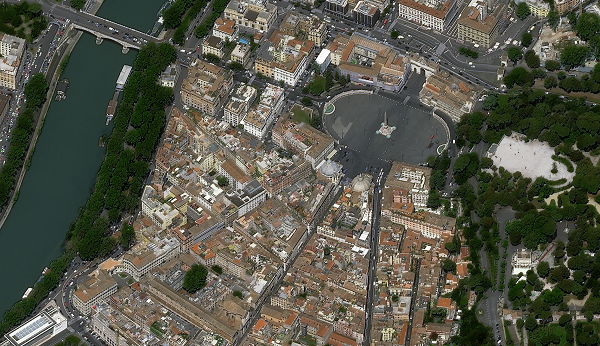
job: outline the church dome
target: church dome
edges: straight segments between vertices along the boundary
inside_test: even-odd
[[[329,177],[333,176],[337,174],[341,171],[342,167],[342,165],[336,162],[332,161],[328,159],[322,165],[321,164],[320,171],[324,176]]]
[[[362,192],[366,191],[370,188],[371,182],[371,176],[368,174],[363,173],[355,177],[352,182],[352,187],[353,191],[358,192]]]

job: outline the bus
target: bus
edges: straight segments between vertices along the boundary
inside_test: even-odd
[[[388,19],[385,19],[383,23],[383,25],[386,25],[388,21]]]

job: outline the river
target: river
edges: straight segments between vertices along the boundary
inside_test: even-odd
[[[0,232],[0,275],[3,283],[0,287],[0,316],[19,299],[28,287],[32,286],[45,266],[60,255],[64,239],[70,225],[75,219],[79,209],[89,197],[104,154],[104,149],[98,147],[98,138],[104,134],[109,134],[113,124],[105,126],[107,102],[112,98],[119,73],[124,64],[132,64],[137,53],[133,50],[126,55],[121,53],[121,46],[108,40],[104,41],[100,46],[96,45],[94,36],[84,33],[72,53],[63,77],[69,79],[70,83],[66,100],[51,103],[29,170],[24,179],[18,199]],[[165,0],[106,0],[96,15],[145,32],[151,29],[156,19],[156,14]]]

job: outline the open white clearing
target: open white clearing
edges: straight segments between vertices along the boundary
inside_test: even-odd
[[[553,160],[554,149],[546,143],[535,140],[525,142],[522,135],[514,133],[510,136],[505,136],[498,145],[496,151],[490,156],[497,167],[503,167],[511,173],[518,171],[524,176],[534,179],[538,177],[543,177],[549,180],[558,180],[566,177],[568,183],[573,179],[575,173],[567,172],[567,167],[561,163]],[[556,174],[551,173],[553,166],[555,162],[558,170]]]

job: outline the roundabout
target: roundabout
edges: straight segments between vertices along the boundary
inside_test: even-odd
[[[339,98],[332,104],[333,108],[325,111],[324,125],[331,136],[341,144],[353,149],[361,156],[371,159],[379,159],[387,161],[399,161],[411,164],[424,163],[429,156],[437,155],[447,147],[448,141],[448,135],[443,122],[439,117],[433,116],[431,108],[421,106],[413,102],[405,104],[393,100],[378,94],[355,94]]]

